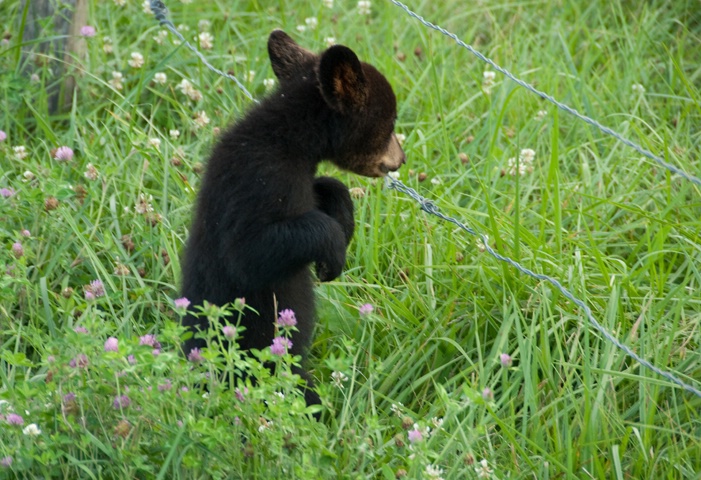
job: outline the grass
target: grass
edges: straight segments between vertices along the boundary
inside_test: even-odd
[[[242,114],[251,103],[232,83],[212,73],[169,37],[157,44],[159,25],[137,5],[90,1],[90,22],[99,33],[89,39],[72,107],[65,113],[49,113],[49,88],[60,83],[34,41],[25,41],[19,33],[24,11],[20,1],[0,2],[0,24],[11,36],[0,48],[0,127],[8,136],[0,145],[0,186],[15,193],[0,200],[0,285],[1,399],[0,458],[12,457],[12,466],[0,469],[2,478],[398,478],[438,478],[467,478],[701,478],[701,400],[649,372],[600,337],[574,305],[547,284],[526,277],[482,252],[475,238],[420,211],[415,202],[375,181],[321,167],[365,194],[356,200],[357,227],[344,276],[317,289],[319,322],[309,364],[325,402],[321,424],[309,419],[289,377],[265,375],[257,362],[271,353],[244,362],[234,350],[211,350],[196,369],[176,355],[179,261],[203,164],[217,132]],[[399,97],[399,126],[408,160],[399,177],[449,214],[490,237],[490,246],[535,271],[555,277],[590,306],[596,319],[641,356],[699,388],[701,324],[701,191],[605,135],[548,104],[497,74],[491,87],[484,84],[485,66],[450,40],[422,26],[389,2],[373,2],[371,16],[358,16],[354,2],[336,0],[334,7],[299,1],[168,2],[172,19],[193,39],[206,19],[215,41],[205,54],[216,67],[233,71],[257,98],[265,94],[264,79],[272,77],[264,45],[269,31],[281,26],[308,48],[321,51],[330,35],[385,72]],[[409,7],[451,31],[524,80],[635,141],[691,174],[701,172],[701,53],[701,18],[695,1],[446,2],[413,2]],[[216,366],[252,370],[261,381],[243,401],[204,375]],[[532,172],[510,176],[509,164],[524,149],[535,150]],[[99,278],[107,295],[86,302],[84,288]],[[51,149],[69,145],[76,153],[68,163],[52,160]],[[138,339],[156,333],[164,351],[156,357]],[[203,97],[192,102],[176,86],[187,78]],[[87,369],[67,366],[82,353],[91,359]],[[103,352],[107,337],[119,338],[119,352]],[[211,122],[195,129],[194,115],[204,110]],[[21,427],[6,424],[12,410],[25,417]],[[309,17],[319,18],[317,29],[295,30]],[[144,55],[142,68],[128,66],[132,51]],[[131,405],[113,407],[126,386]],[[42,431],[36,438],[21,431],[34,422]],[[113,70],[123,73],[121,90],[111,84]],[[84,177],[89,163],[100,173],[96,181]],[[359,305],[373,304],[373,314],[359,316]],[[136,212],[141,197],[154,211]],[[12,147],[22,145],[29,155],[19,159]],[[168,75],[164,85],[152,81],[158,71]],[[209,382],[210,393],[203,398],[197,387]],[[44,207],[51,196],[59,202],[56,209]],[[499,361],[505,352],[513,361],[506,367]],[[339,388],[331,373],[346,375]],[[18,258],[12,247],[18,241],[24,250]],[[48,23],[39,39],[53,36]]]

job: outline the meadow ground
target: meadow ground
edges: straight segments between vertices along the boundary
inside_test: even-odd
[[[380,182],[321,167],[353,189],[358,227],[343,277],[317,288],[319,322],[309,364],[324,400],[321,424],[310,418],[291,377],[283,375],[293,358],[275,358],[282,366],[273,377],[259,365],[273,357],[268,349],[247,360],[234,347],[213,349],[190,363],[177,355],[179,260],[205,158],[218,132],[252,104],[234,83],[209,71],[137,2],[90,0],[83,58],[76,76],[78,88],[67,111],[49,113],[49,94],[64,78],[56,76],[55,52],[39,54],[40,44],[55,36],[48,21],[33,41],[22,38],[27,9],[17,0],[0,2],[0,204],[0,478],[500,478],[701,479],[701,399],[645,369],[614,347],[588,324],[580,309],[547,283],[531,279],[485,253],[484,245],[455,226],[423,213],[414,201]],[[283,28],[309,49],[320,50],[335,38],[378,67],[393,84],[399,100],[398,127],[408,159],[399,179],[488,238],[491,247],[534,271],[557,278],[592,309],[595,319],[642,357],[698,388],[701,380],[701,189],[507,80],[447,38],[422,26],[389,1],[320,1],[169,1],[170,18],[215,66],[235,74],[256,98],[265,95],[273,77],[264,45],[271,29]],[[419,1],[408,6],[451,31],[521,78],[637,142],[693,175],[701,173],[701,6],[698,1]],[[219,368],[249,372],[260,383],[227,389],[209,374]],[[235,315],[238,307],[205,311],[208,316]]]

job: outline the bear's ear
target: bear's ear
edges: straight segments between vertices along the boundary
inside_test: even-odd
[[[335,45],[326,50],[321,56],[318,75],[321,91],[327,103],[333,108],[343,113],[347,113],[362,108],[365,104],[368,94],[368,86],[360,61],[353,51],[343,45]]]
[[[268,52],[272,67],[275,74],[281,83],[305,76],[313,75],[311,64],[315,62],[317,56],[313,53],[301,47],[289,36],[281,30],[275,30],[269,35],[268,46]]]

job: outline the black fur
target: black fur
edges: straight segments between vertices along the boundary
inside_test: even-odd
[[[318,280],[329,281],[341,275],[347,248],[354,231],[353,206],[347,189],[340,181],[327,177],[315,177],[317,166],[322,159],[330,159],[340,166],[365,175],[371,166],[385,171],[397,169],[405,159],[398,157],[390,139],[373,137],[391,135],[395,114],[394,94],[384,78],[367,64],[362,65],[347,47],[332,47],[327,63],[333,63],[339,75],[327,71],[320,86],[319,66],[325,54],[318,56],[299,47],[282,31],[274,31],[269,40],[271,62],[281,86],[223,135],[211,154],[200,190],[183,261],[182,295],[198,306],[205,301],[221,306],[243,296],[259,314],[246,313],[242,320],[246,330],[241,341],[242,349],[263,348],[272,343],[276,310],[291,309],[296,313],[298,331],[293,337],[292,353],[303,355],[310,342],[314,324],[313,283],[309,265],[315,263]],[[182,323],[194,332],[208,327],[205,318],[186,315]],[[205,340],[193,337],[183,343],[184,352],[205,346]],[[306,401],[311,404],[320,401],[315,392],[307,388]],[[344,97],[329,99],[334,87],[342,89]],[[360,133],[371,136],[362,142],[348,143]],[[348,71],[359,77],[346,84]],[[388,165],[387,150],[396,154]],[[300,374],[311,384],[309,376],[300,369]],[[353,62],[351,70],[345,67],[349,61]],[[367,78],[362,71],[370,69]],[[349,109],[348,101],[356,102]]]

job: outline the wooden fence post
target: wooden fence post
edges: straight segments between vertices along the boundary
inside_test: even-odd
[[[24,62],[29,72],[38,65],[48,64],[54,78],[62,80],[58,82],[49,82],[49,112],[54,113],[70,109],[76,85],[76,73],[81,67],[87,52],[86,40],[80,35],[80,28],[88,23],[88,0],[24,0],[22,4],[22,12],[29,1],[26,24],[23,39],[25,44],[34,40],[48,39],[35,45],[28,46],[25,58],[33,61]]]

